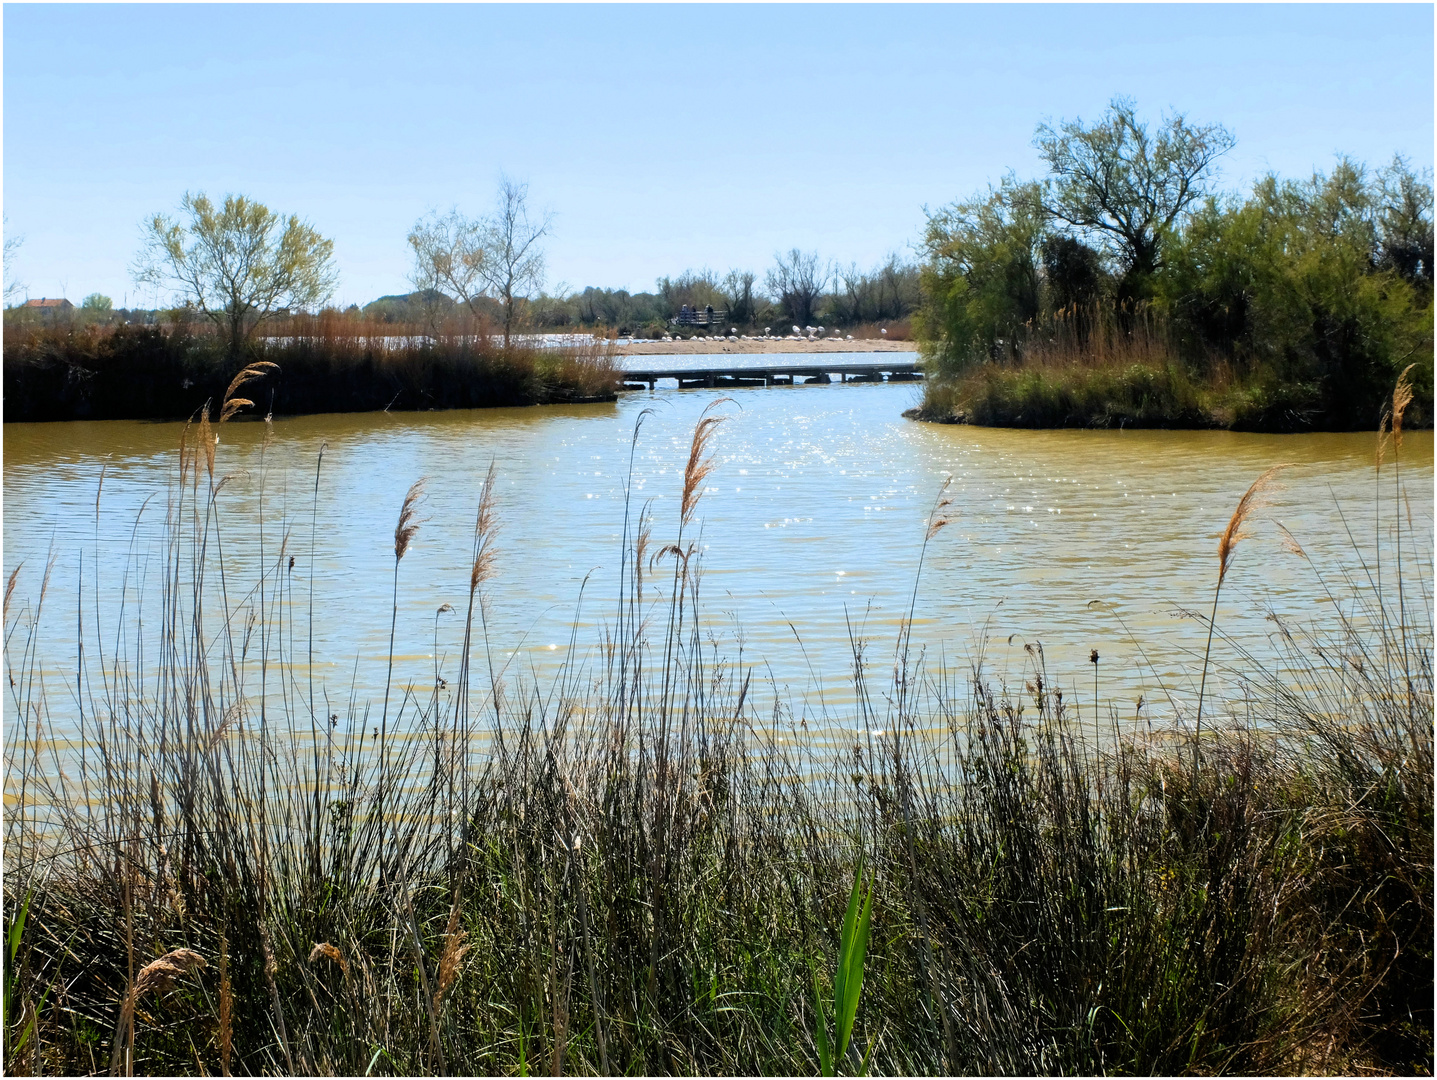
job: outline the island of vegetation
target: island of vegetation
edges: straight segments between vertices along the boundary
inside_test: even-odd
[[[1433,195],[1430,169],[1419,174],[1400,157],[1376,171],[1341,157],[1330,172],[1297,181],[1264,175],[1246,196],[1216,190],[1213,170],[1234,139],[1221,125],[1194,125],[1176,114],[1152,129],[1120,98],[1098,122],[1039,126],[1034,141],[1050,173],[1039,181],[1006,176],[997,187],[929,214],[923,249],[922,307],[915,319],[930,377],[918,418],[1017,427],[1209,427],[1269,431],[1347,430],[1373,427],[1399,373],[1410,366],[1415,397],[1408,424],[1432,424],[1433,307]]]

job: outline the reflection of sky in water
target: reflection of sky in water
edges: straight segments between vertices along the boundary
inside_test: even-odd
[[[850,712],[851,628],[867,642],[870,686],[879,693],[891,671],[898,622],[909,606],[927,513],[945,475],[952,474],[950,524],[932,540],[916,598],[914,639],[932,664],[966,671],[986,627],[988,671],[1015,684],[1024,673],[1024,643],[1041,642],[1051,678],[1087,700],[1091,692],[1090,648],[1101,650],[1103,697],[1160,699],[1157,681],[1113,615],[1089,603],[1104,600],[1120,613],[1164,683],[1182,690],[1194,676],[1204,630],[1178,609],[1208,610],[1216,565],[1216,539],[1244,488],[1270,463],[1299,462],[1240,548],[1224,590],[1219,626],[1259,653],[1267,648],[1266,604],[1300,621],[1330,612],[1306,563],[1282,549],[1272,518],[1287,524],[1319,567],[1353,559],[1335,499],[1362,544],[1372,544],[1372,435],[1259,436],[1214,432],[1034,432],[926,425],[900,419],[921,391],[912,385],[735,390],[713,445],[720,461],[697,512],[704,554],[703,605],[723,655],[755,667],[755,684],[772,682],[796,710]],[[497,463],[500,528],[495,580],[487,588],[494,659],[547,679],[565,656],[577,611],[577,643],[590,656],[615,607],[624,482],[635,420],[647,408],[633,463],[634,510],[649,501],[655,516],[654,549],[673,539],[690,433],[713,392],[658,392],[599,406],[311,417],[275,422],[275,443],[261,456],[262,424],[226,426],[216,468],[235,474],[219,500],[230,605],[254,605],[263,477],[263,541],[270,560],[286,544],[283,636],[302,666],[307,649],[311,507],[317,451],[326,442],[315,527],[315,671],[334,703],[381,698],[389,632],[395,518],[407,487],[420,476],[430,477],[419,536],[400,567],[396,685],[453,678],[462,631],[475,503],[489,461]],[[101,627],[107,656],[115,647],[120,581],[128,580],[128,614],[142,594],[147,629],[159,621],[160,536],[180,425],[113,423],[5,426],[4,573],[23,561],[11,617],[38,597],[48,549],[55,554],[40,642],[52,712],[70,710],[78,578],[83,557],[86,635]],[[1403,468],[1422,559],[1431,569],[1432,433],[1408,434]],[[100,614],[94,596],[95,483],[108,459],[99,519]]]

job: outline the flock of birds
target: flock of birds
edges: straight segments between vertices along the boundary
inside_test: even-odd
[[[793,324],[791,333],[786,339],[806,340],[811,341],[821,340],[823,335],[828,332],[824,326],[806,326],[802,328]],[[712,336],[716,340],[726,340],[731,341],[750,340],[749,335],[740,335],[735,327],[730,327],[726,336],[722,333]],[[840,338],[841,330],[833,329],[831,340],[854,340],[851,334],[844,335]],[[774,338],[771,327],[765,327],[763,338]],[[886,328],[880,328],[879,333],[886,337]],[[704,336],[698,335],[694,340],[707,340]],[[674,340],[666,335],[663,340]]]

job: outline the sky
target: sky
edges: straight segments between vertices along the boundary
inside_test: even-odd
[[[1238,144],[1222,162],[1221,186],[1239,191],[1268,171],[1299,178],[1329,168],[1338,152],[1378,166],[1400,151],[1421,168],[1433,165],[1434,11],[1432,5],[586,5],[6,5],[3,9],[3,204],[6,236],[23,238],[5,279],[25,282],[28,296],[82,297],[96,291],[138,307],[167,299],[129,277],[147,215],[176,211],[183,193],[242,194],[303,218],[333,242],[341,306],[409,290],[407,232],[430,210],[488,211],[501,173],[528,184],[531,206],[555,214],[546,252],[550,292],[595,285],[641,291],[688,268],[767,270],[778,251],[797,247],[845,264],[875,265],[889,252],[912,256],[929,209],[975,193],[1013,169],[1021,178],[1042,175],[1032,133],[1043,120],[1097,119],[1114,95],[1128,95],[1151,121],[1173,111],[1228,127]]]

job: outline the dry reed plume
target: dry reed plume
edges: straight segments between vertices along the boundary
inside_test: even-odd
[[[1248,535],[1242,530],[1249,517],[1264,505],[1279,473],[1286,469],[1294,467],[1294,463],[1282,463],[1270,467],[1255,480],[1240,499],[1219,541],[1218,550],[1220,565],[1218,579],[1219,588],[1225,576],[1238,543]]]
[[[206,960],[198,953],[185,947],[167,953],[146,965],[139,971],[129,992],[122,1003],[112,1049],[111,1072],[118,1071],[121,1054],[133,1029],[138,1001],[145,994],[153,992],[163,993],[173,988],[176,980],[206,967]]]
[[[1209,632],[1205,649],[1194,727],[1193,758],[1193,788],[1197,789],[1203,704],[1220,591],[1238,543],[1248,535],[1242,530],[1250,516],[1264,505],[1279,473],[1286,469],[1293,467],[1293,463],[1281,463],[1268,468],[1250,486],[1240,499],[1220,538],[1218,547],[1219,569],[1209,621]]]
[[[1409,376],[1416,364],[1409,364],[1401,373],[1394,388],[1392,403],[1391,421],[1395,448],[1400,452],[1402,444],[1402,426],[1405,413],[1413,400],[1414,394]]]
[[[419,528],[421,523],[417,518],[418,506],[427,483],[427,478],[421,478],[410,487],[403,501],[394,534],[394,548],[396,563],[403,558]]]
[[[262,377],[271,371],[279,371],[279,365],[269,361],[258,361],[247,365],[236,375],[229,385],[222,399],[222,406],[219,418],[219,423],[225,423],[241,409],[247,407],[253,407],[255,403],[248,398],[238,398],[234,396],[237,390],[248,383]]]
[[[464,959],[471,947],[464,942],[468,935],[459,925],[460,908],[457,897],[452,905],[449,919],[444,935],[444,945],[439,965],[438,986],[433,997],[433,1008],[437,1010],[441,1002],[460,975]]]
[[[492,540],[497,521],[495,510],[495,487],[496,479],[495,466],[492,461],[482,487],[476,517],[473,552],[470,575],[470,590],[471,594],[491,575],[496,552]]]
[[[314,964],[321,959],[327,959],[337,965],[343,974],[348,974],[347,963],[341,951],[328,941],[314,944],[308,956],[308,963]]]
[[[712,415],[713,410],[726,403],[731,403],[732,399],[725,397],[711,402],[704,410],[694,429],[689,456],[685,469],[681,503],[680,521],[683,526],[687,526],[691,520],[701,495],[704,482],[717,466],[714,457],[708,453],[708,445],[720,424],[729,417]]]

